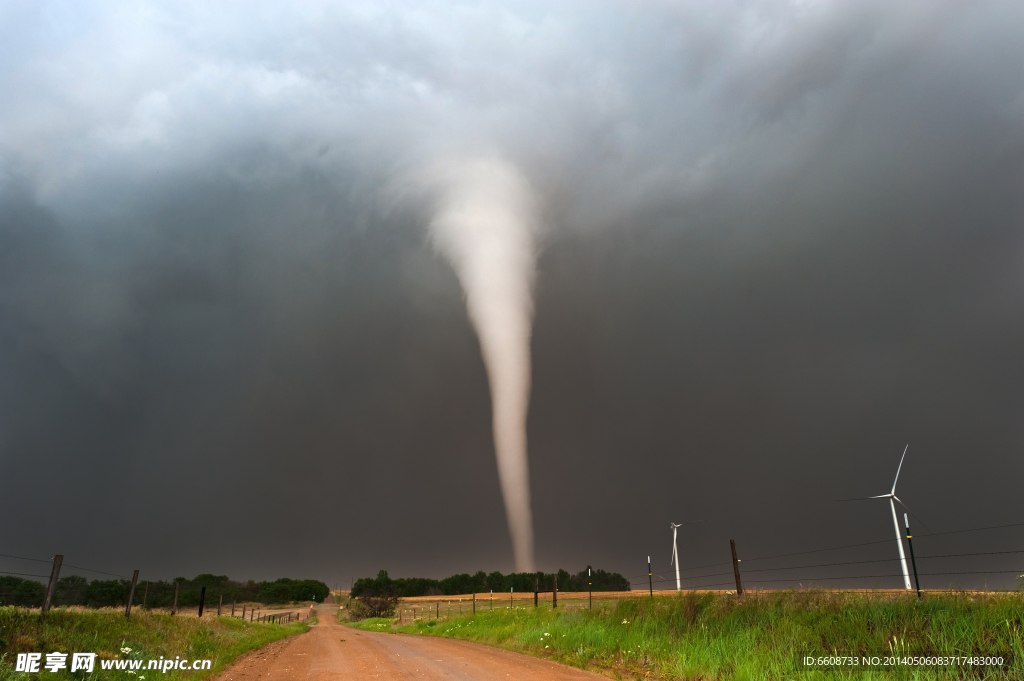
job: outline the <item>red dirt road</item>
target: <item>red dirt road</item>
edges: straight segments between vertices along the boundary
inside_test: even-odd
[[[593,681],[604,677],[547,661],[473,643],[439,638],[365,632],[342,626],[336,622],[337,607],[320,606],[318,623],[307,633],[271,644],[237,661],[218,677],[217,681],[358,681],[378,679],[392,679],[490,681]]]

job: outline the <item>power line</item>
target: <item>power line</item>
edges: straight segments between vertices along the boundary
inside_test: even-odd
[[[6,558],[10,558],[29,561],[48,563],[52,563],[52,558],[51,560],[47,560],[17,556],[5,554],[0,554],[0,557]]]
[[[106,572],[75,566],[65,563],[64,567],[100,574],[117,577],[124,579],[128,579],[128,577],[124,575]]]
[[[871,560],[839,562],[826,564],[818,564],[768,568],[748,570],[744,570],[745,573],[799,569],[848,565],[874,563],[895,561],[899,558],[887,558]],[[981,552],[973,553],[945,554],[939,555],[921,556],[920,559],[936,559],[956,557],[964,557],[988,555],[1017,554],[1024,553],[1024,550],[1014,550],[1010,551]]]
[[[987,552],[971,553],[951,554],[928,556],[922,556],[919,558],[938,558],[961,557],[971,556],[990,555],[1013,554],[1024,553],[1024,550],[1013,550],[1011,551],[1001,551]]]
[[[985,527],[942,532],[925,534],[915,536],[924,537],[935,536],[952,534],[996,529],[1000,529],[1010,527],[1024,526],[1024,522],[1020,522],[1018,523]]]
[[[744,573],[751,573],[767,571],[780,571],[813,568],[891,562],[898,560],[897,558],[887,558],[874,560],[838,562],[826,564],[814,564],[745,570]],[[921,559],[936,559],[956,557],[966,557],[988,555],[1003,555],[1024,553],[1024,549],[1008,551],[984,552],[922,556]],[[731,573],[714,573],[710,574],[687,577],[681,579],[695,579],[718,576],[724,576]],[[653,582],[657,583],[673,582],[673,578],[662,578]],[[822,577],[812,579],[841,579],[844,577]],[[961,573],[964,574],[985,574],[985,571],[975,573]],[[961,574],[959,573],[926,573],[930,574]],[[641,581],[631,582],[631,586],[634,583],[642,585]],[[902,576],[902,572],[898,575],[887,575],[890,576]],[[870,575],[865,578],[877,577],[874,575]],[[777,580],[759,580],[763,581],[779,581]],[[1004,571],[994,571],[999,574]],[[792,578],[782,581],[792,581]]]
[[[126,575],[111,573],[83,567],[71,565],[64,562],[63,567],[100,574],[117,577],[124,579],[129,579]],[[3,554],[0,554],[0,557],[53,564],[52,563],[52,559],[48,560]],[[4,572],[3,574],[22,574],[20,573],[8,573]]]
[[[873,575],[862,575],[827,577],[812,577],[794,578],[783,580],[750,580],[749,583],[767,583],[783,581],[807,581],[809,582],[816,581],[850,579],[866,579],[890,577],[904,577],[903,573],[897,573]],[[995,570],[993,571],[963,571],[920,573],[920,576],[970,575],[981,574],[1011,574],[1024,572],[1024,570]]]
[[[745,583],[755,584],[756,583],[807,582],[840,580],[871,579],[893,577],[902,577],[903,573],[888,573],[890,574],[857,575],[830,577],[805,577],[782,579],[744,580]],[[974,571],[960,571],[920,573],[921,576],[972,575],[981,574],[1005,574],[1024,573],[1024,569],[1012,570]],[[733,582],[721,582],[695,585],[685,590],[694,590],[718,586],[732,586]]]
[[[833,547],[821,549],[769,556],[750,558],[744,558],[742,562],[749,562],[801,555],[844,549],[891,542],[892,538],[888,539],[856,544]]]
[[[750,558],[744,558],[743,562],[750,562],[817,553],[891,542],[892,538],[870,542],[837,546],[827,548],[783,554]],[[1024,522],[983,527],[915,535],[920,538],[988,530],[1024,526]],[[722,565],[731,565],[730,561],[685,568],[681,568],[682,571],[689,571],[709,567],[714,567]],[[632,577],[628,579],[639,579],[648,575],[643,574]],[[950,554],[953,555],[991,555],[979,553],[980,554]]]
[[[50,575],[45,575],[25,573],[10,572],[4,571],[0,571],[0,574],[22,576],[35,577],[46,578]]]

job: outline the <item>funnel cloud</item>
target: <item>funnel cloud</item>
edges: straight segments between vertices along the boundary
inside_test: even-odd
[[[527,449],[526,422],[530,388],[530,341],[533,312],[532,292],[536,263],[534,239],[536,220],[532,196],[526,181],[516,169],[499,159],[476,159],[449,163],[436,171],[444,185],[430,229],[435,245],[453,265],[465,294],[468,313],[479,340],[490,386],[493,436],[501,487],[518,572],[534,572],[534,548]]]

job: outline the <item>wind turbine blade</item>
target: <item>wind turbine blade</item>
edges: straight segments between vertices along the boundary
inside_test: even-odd
[[[860,498],[850,498],[834,500],[835,501],[840,502],[853,501],[862,500],[866,500],[874,497],[862,497]]]
[[[898,478],[902,465],[904,459],[908,448],[910,447],[908,443],[906,446],[899,465],[894,483],[892,487],[891,494],[895,494],[895,489]]]
[[[891,494],[879,495],[870,497],[866,497],[869,499],[884,498],[889,498],[894,496],[894,495],[890,493]]]
[[[930,534],[931,532],[930,530],[920,517],[916,515],[913,511],[894,495],[893,498],[901,506],[912,515],[914,516],[916,521],[920,523],[925,530]]]

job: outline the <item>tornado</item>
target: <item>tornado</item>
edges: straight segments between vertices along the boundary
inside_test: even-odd
[[[536,206],[528,183],[516,168],[497,157],[443,163],[436,170],[435,180],[440,180],[437,202],[429,227],[434,245],[452,264],[464,293],[469,318],[478,337],[489,384],[492,408],[492,429],[500,484],[518,572],[534,572],[534,549],[526,427],[531,380],[530,341],[534,308],[532,295],[536,268]]]

